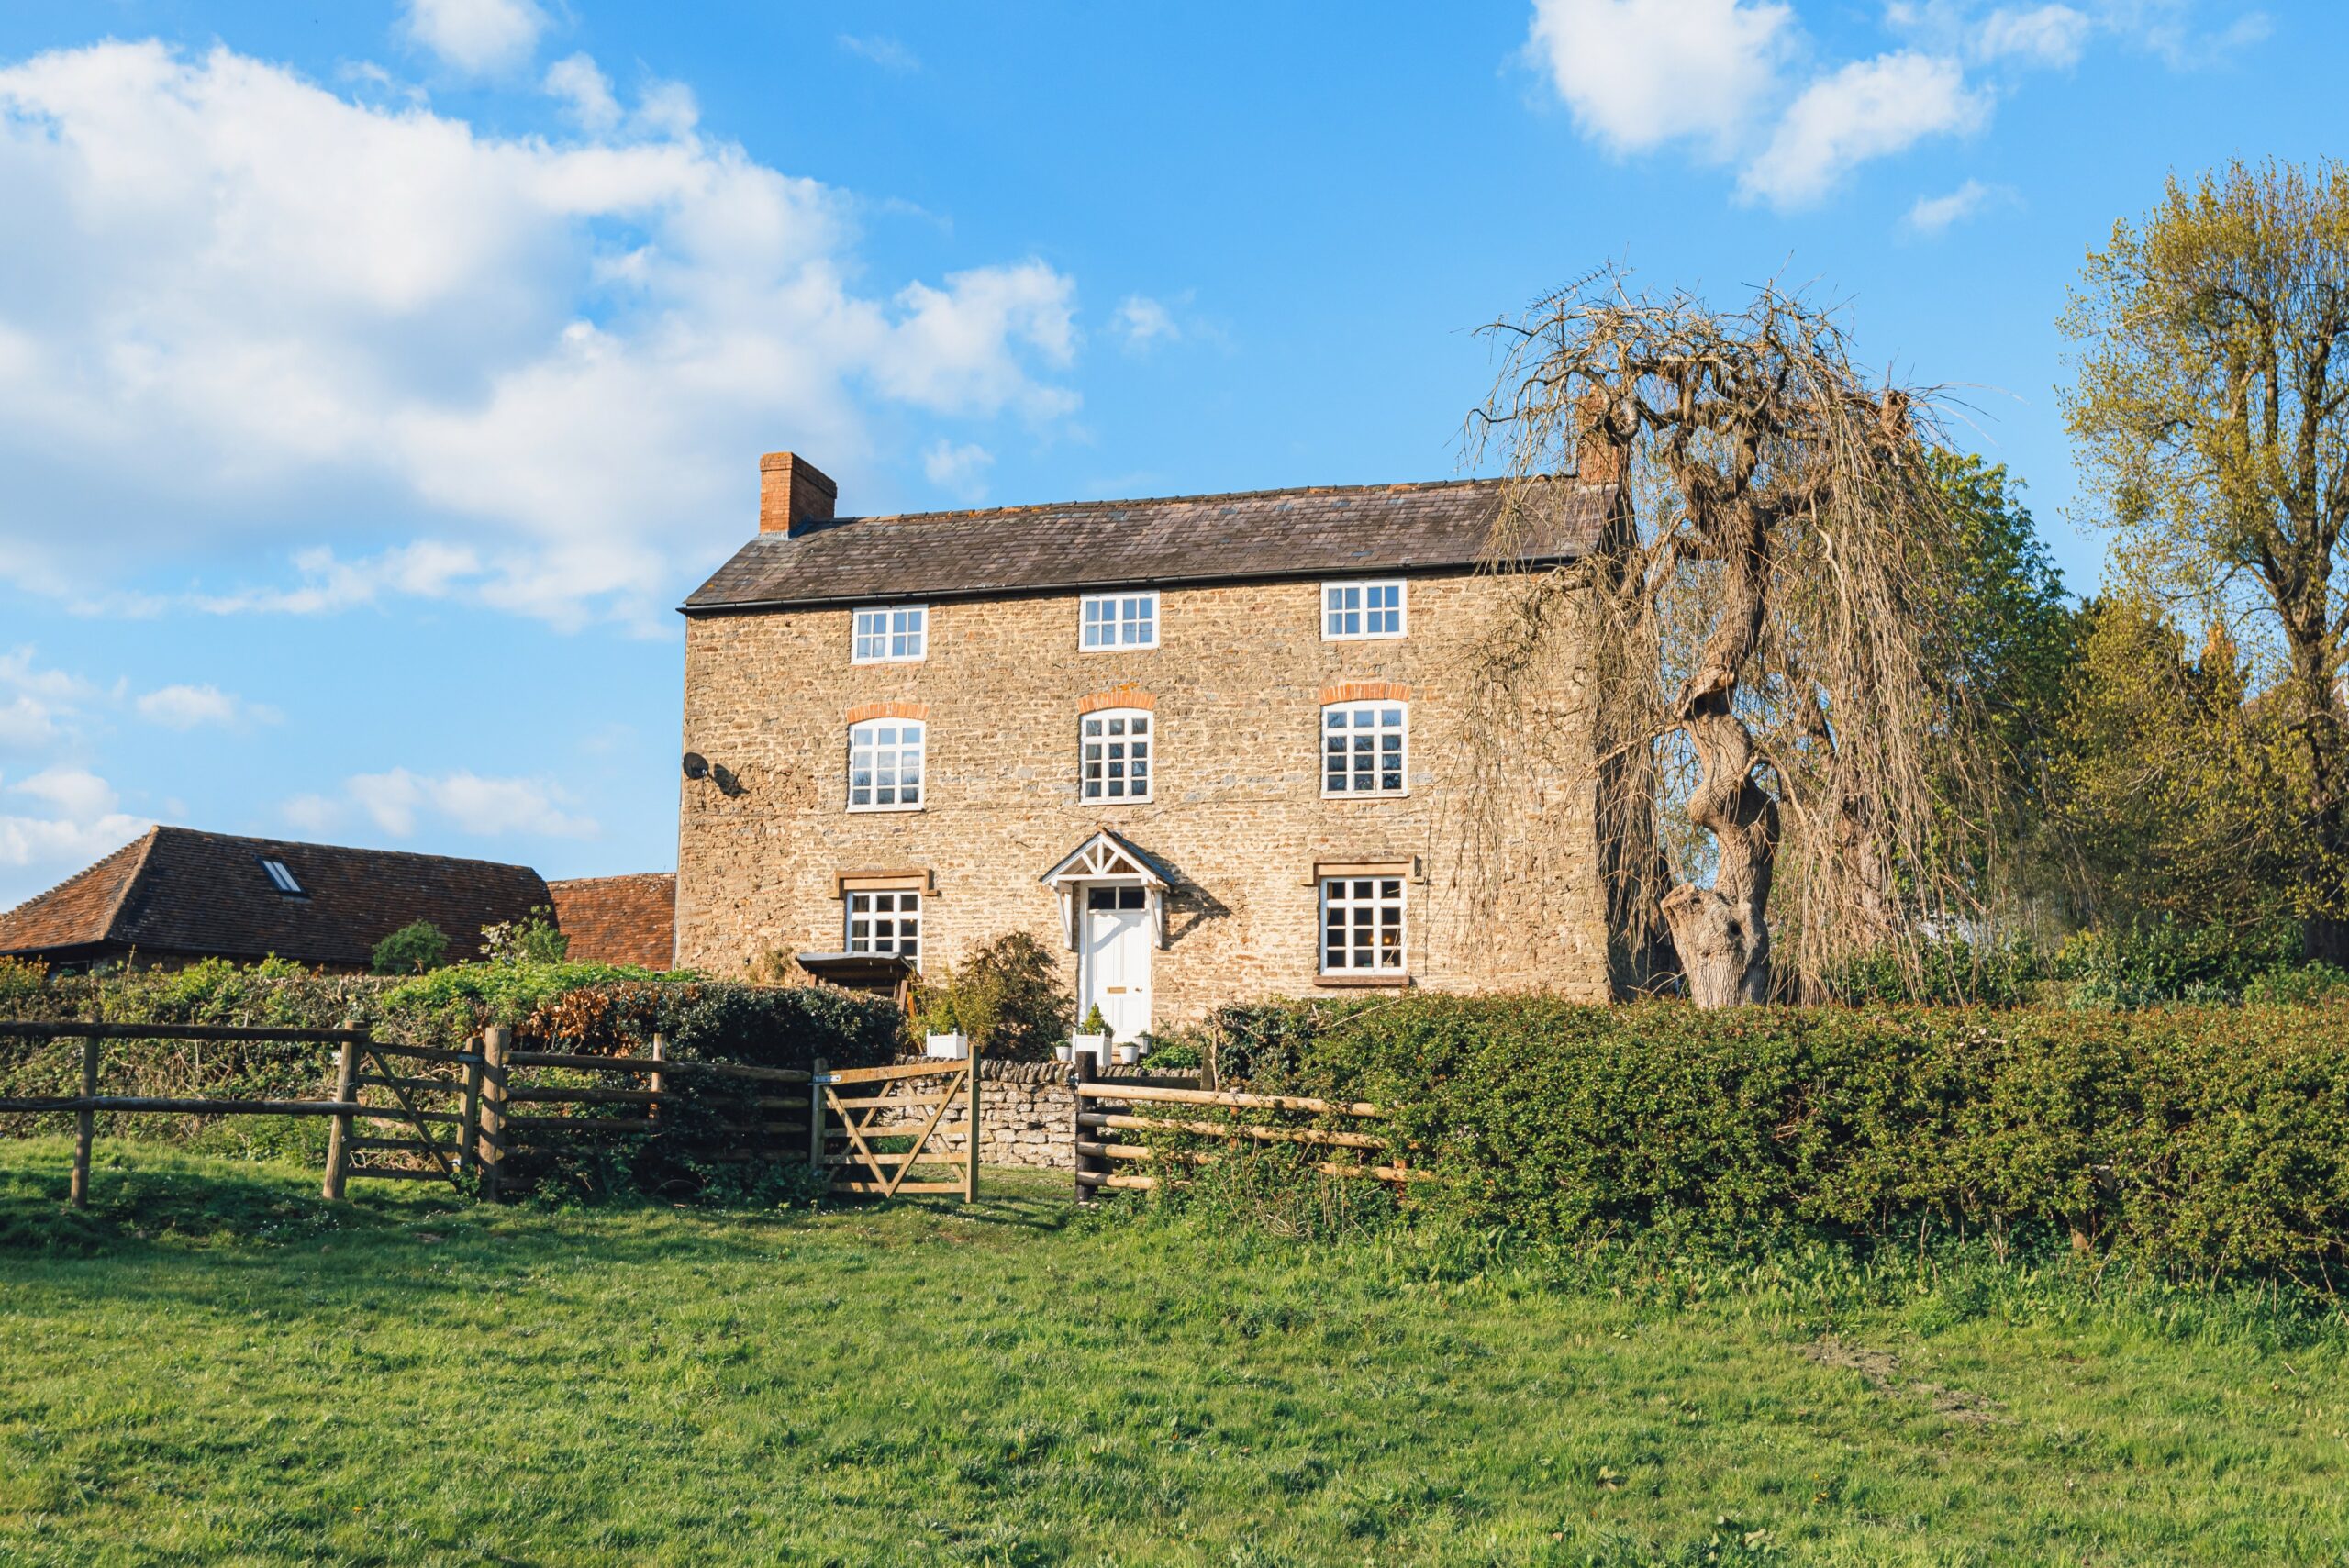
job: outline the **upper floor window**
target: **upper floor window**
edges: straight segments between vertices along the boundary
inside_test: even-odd
[[[850,810],[907,810],[920,807],[927,724],[917,720],[885,719],[857,723],[851,728],[847,804]]]
[[[898,890],[849,891],[846,895],[847,927],[845,950],[852,953],[895,954],[920,965],[921,894],[917,890]]]
[[[1082,648],[1089,651],[1124,648],[1157,648],[1159,596],[1155,591],[1119,595],[1086,595],[1082,600]]]
[[[1329,640],[1400,638],[1405,635],[1405,584],[1399,580],[1324,584],[1322,590],[1324,639]]]
[[[1323,792],[1325,795],[1387,795],[1406,793],[1408,706],[1398,701],[1335,703],[1323,708]]]
[[[916,606],[862,607],[853,613],[852,663],[920,661],[926,657],[927,606]]]
[[[1151,712],[1134,709],[1108,709],[1084,715],[1081,720],[1081,794],[1085,802],[1150,801],[1154,717]]]

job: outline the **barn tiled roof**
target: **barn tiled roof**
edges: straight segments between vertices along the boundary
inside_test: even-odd
[[[0,914],[0,955],[61,949],[103,942],[126,891],[133,881],[156,837],[150,832],[113,852],[56,887],[13,910]]]
[[[676,878],[673,873],[640,873],[549,882],[558,926],[568,939],[567,955],[572,961],[635,965],[659,971],[669,970],[673,962]]]
[[[685,603],[685,612],[927,598],[1474,567],[1491,551],[1505,492],[1499,480],[1468,480],[1367,486],[1325,487],[1159,499],[1073,503],[829,520],[805,526],[797,534],[763,533],[748,543]],[[1543,498],[1542,520],[1512,543],[1511,558],[1529,562],[1572,559],[1590,549],[1615,494],[1613,486],[1561,479]]]
[[[451,939],[451,958],[479,957],[478,932],[486,924],[519,919],[551,901],[544,882],[529,868],[473,860],[225,835],[159,826],[140,840],[0,918],[0,952],[61,954],[71,948],[134,949],[155,957],[215,955],[247,961],[273,955],[313,965],[364,969],[381,939],[415,920],[428,920]],[[303,890],[299,897],[279,893],[261,865],[263,859],[282,862]]]

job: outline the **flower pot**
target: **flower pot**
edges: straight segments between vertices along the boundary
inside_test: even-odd
[[[1101,1034],[1089,1034],[1078,1033],[1072,1036],[1070,1046],[1072,1059],[1088,1054],[1093,1056],[1096,1072],[1105,1069],[1108,1062],[1108,1036]]]
[[[968,1056],[968,1043],[966,1036],[958,1031],[946,1034],[928,1034],[925,1038],[925,1055],[930,1059],[948,1060],[962,1060]]]
[[[1063,1043],[1054,1048],[1057,1061],[1062,1063],[1073,1063],[1075,1050],[1072,1044]]]
[[[1141,1047],[1136,1044],[1119,1044],[1113,1047],[1113,1060],[1119,1066],[1130,1066],[1138,1064],[1141,1053]]]

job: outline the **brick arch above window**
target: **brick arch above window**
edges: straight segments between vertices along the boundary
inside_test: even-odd
[[[926,702],[894,700],[856,705],[846,711],[845,721],[852,725],[874,719],[890,718],[926,721],[929,710]]]
[[[1408,684],[1386,682],[1346,682],[1321,687],[1319,701],[1323,706],[1356,702],[1409,702],[1411,694]]]
[[[1077,710],[1080,716],[1108,709],[1135,709],[1144,711],[1154,711],[1155,702],[1154,695],[1130,684],[1125,684],[1107,690],[1091,694],[1080,699]]]

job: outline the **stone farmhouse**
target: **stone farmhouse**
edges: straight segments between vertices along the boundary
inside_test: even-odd
[[[1504,496],[1496,481],[1404,484],[863,517],[835,517],[835,483],[787,451],[763,458],[759,533],[688,599],[676,940],[678,963],[723,974],[781,952],[820,973],[830,955],[902,955],[933,975],[1000,934],[1025,929],[1062,953],[1081,1012],[1097,1005],[1119,1039],[1194,1019],[1224,1002],[1375,988],[1539,989],[1603,1000],[1611,989],[1588,706],[1571,655],[1556,689],[1519,695],[1506,734],[1479,737],[1463,667],[1521,597],[1490,562]],[[1508,553],[1512,566],[1552,565],[1587,551],[1621,503],[1616,485],[1564,480],[1546,522]],[[1468,788],[1476,754],[1491,758],[1485,787]]]

